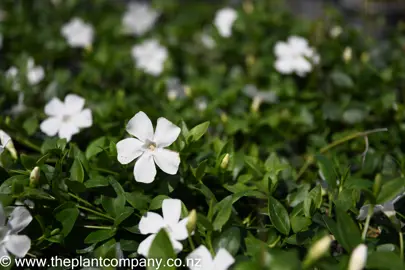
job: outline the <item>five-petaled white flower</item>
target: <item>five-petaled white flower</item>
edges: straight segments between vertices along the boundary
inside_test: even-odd
[[[157,19],[159,14],[156,10],[152,9],[149,5],[145,3],[133,2],[128,5],[128,8],[123,17],[122,21],[124,28],[124,32],[137,35],[142,35],[147,32],[151,30]]]
[[[146,239],[141,242],[138,248],[137,252],[145,257],[148,257],[149,250],[157,233],[162,229],[166,231],[169,237],[173,247],[176,253],[180,252],[184,246],[178,241],[184,240],[188,238],[188,234],[187,227],[188,217],[180,220],[181,214],[181,201],[177,199],[165,199],[162,203],[162,207],[163,217],[156,213],[152,212],[148,212],[142,217],[138,226],[141,233],[145,235],[150,234]]]
[[[74,94],[70,94],[65,97],[64,102],[57,98],[51,99],[45,107],[45,113],[50,117],[41,123],[40,128],[42,132],[49,136],[55,136],[57,133],[59,138],[64,138],[68,141],[70,141],[73,135],[78,134],[81,128],[89,128],[92,124],[92,113],[90,109],[83,109],[85,102],[83,98]]]
[[[364,244],[360,244],[353,250],[349,263],[348,270],[362,270],[366,266],[367,258],[367,251],[368,249],[366,245]]]
[[[0,205],[0,257],[9,257],[9,253],[21,258],[25,256],[29,250],[31,245],[31,241],[28,236],[24,235],[19,235],[17,234],[27,227],[32,220],[32,216],[26,208],[21,206],[15,207],[10,216],[6,224],[6,217],[2,205]]]
[[[29,85],[34,86],[32,85],[36,85],[39,83],[43,80],[45,76],[45,72],[43,68],[40,66],[36,66],[33,58],[28,58],[25,73],[26,71],[26,79]],[[6,72],[6,77],[12,81],[12,86],[14,91],[20,90],[20,82],[18,81],[19,71],[15,66],[11,66]]]
[[[85,23],[82,19],[78,18],[72,18],[69,22],[62,26],[61,31],[61,35],[65,38],[67,42],[71,47],[82,48],[87,48],[91,46],[93,42],[94,34],[94,30],[91,24]]]
[[[203,245],[201,245],[191,253],[187,256],[187,260],[199,261],[200,263],[193,265],[187,266],[192,270],[227,270],[235,261],[231,254],[224,248],[220,248],[217,253],[214,259],[212,258],[211,254],[207,248]]]
[[[275,65],[275,69],[279,72],[283,74],[290,74],[295,73],[300,76],[304,76],[312,70],[314,64],[319,64],[320,58],[313,48],[310,47],[307,40],[301,37],[295,36],[289,37],[287,42],[277,42],[274,48],[274,52],[277,58]]]
[[[232,34],[232,28],[234,23],[237,18],[237,13],[234,9],[227,7],[229,8],[224,8],[218,11],[217,12],[214,20],[214,24],[218,30],[219,34],[223,37],[227,38],[231,36]]]
[[[162,170],[168,174],[173,175],[177,173],[180,162],[179,153],[163,148],[171,145],[176,140],[180,133],[181,129],[163,117],[158,118],[155,133],[151,121],[145,113],[141,111],[136,114],[128,123],[126,127],[126,132],[138,138],[127,138],[118,142],[116,146],[117,148],[117,159],[122,164],[127,164],[138,158],[134,167],[134,177],[137,182],[150,183],[154,181],[156,174],[156,170],[155,163]]]
[[[164,68],[164,64],[168,56],[168,52],[166,48],[160,45],[158,41],[154,39],[150,40],[145,40],[142,44],[133,46],[131,52],[132,56],[136,63],[137,68],[144,70],[145,72],[154,76],[157,76],[161,74]]]

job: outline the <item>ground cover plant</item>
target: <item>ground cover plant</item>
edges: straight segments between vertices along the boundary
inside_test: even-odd
[[[0,4],[0,229],[0,262],[5,269],[19,269],[14,258],[60,258],[105,259],[180,258],[179,265],[137,265],[138,269],[281,269],[404,269],[404,210],[405,52],[404,25],[400,24],[383,38],[373,38],[363,29],[347,25],[341,14],[331,8],[322,20],[308,21],[292,15],[280,1],[245,1],[221,2],[158,0],[151,3],[136,2],[60,0],[20,1],[3,0]],[[130,269],[130,265],[111,265],[103,269]],[[103,268],[82,263],[77,269]],[[200,261],[194,265],[185,265],[193,259]]]

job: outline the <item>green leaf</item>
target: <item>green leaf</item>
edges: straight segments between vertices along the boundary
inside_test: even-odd
[[[311,217],[316,210],[316,209],[320,208],[320,207],[322,203],[322,192],[320,184],[310,191],[304,201],[304,213],[306,217]]]
[[[107,138],[105,137],[101,137],[91,142],[87,147],[85,155],[88,160],[91,158],[104,151],[104,148],[107,146],[108,142]]]
[[[259,161],[256,157],[249,156],[245,156],[245,163],[254,173],[257,177],[262,177],[263,175],[263,171]]]
[[[176,255],[173,248],[170,240],[165,230],[161,229],[157,234],[152,243],[148,255],[148,259],[161,260],[162,262],[166,262],[170,259],[175,259]],[[156,270],[160,269],[169,270],[176,270],[175,266],[168,266],[169,264],[163,263],[160,267],[154,264],[148,264],[147,270]]]
[[[337,230],[338,236],[335,237],[347,252],[351,252],[357,245],[361,243],[361,234],[359,228],[349,215],[342,209],[336,206],[337,226]]]
[[[318,166],[328,185],[331,189],[335,189],[337,185],[336,181],[337,177],[333,164],[331,160],[322,155],[317,155],[315,156],[318,162]]]
[[[290,218],[291,222],[291,226],[294,233],[296,233],[307,230],[308,228],[312,223],[311,219],[310,219],[306,217],[298,216],[294,216]]]
[[[195,169],[191,167],[191,170],[195,178],[199,181],[201,181],[201,180],[205,174],[205,172],[207,165],[207,160],[205,160],[201,162],[196,169]]]
[[[70,178],[75,181],[77,181],[81,183],[83,183],[84,179],[84,170],[82,165],[79,159],[75,158],[75,159],[70,170]]]
[[[210,124],[210,122],[208,121],[206,122],[205,122],[196,126],[190,130],[188,135],[187,138],[187,142],[194,142],[199,140],[206,132],[207,131]]]
[[[241,238],[240,229],[236,227],[232,227],[223,232],[214,242],[214,248],[216,253],[221,248],[225,248],[231,255],[235,256],[239,250]]]
[[[62,228],[61,233],[65,237],[70,233],[75,223],[77,218],[79,215],[79,210],[75,207],[73,203],[68,202],[55,209],[55,218],[62,224]]]
[[[285,208],[280,202],[271,196],[269,196],[268,205],[268,211],[270,219],[274,227],[281,233],[285,235],[288,235],[290,231],[290,222],[287,210]]]
[[[386,202],[395,198],[399,193],[403,192],[405,185],[405,178],[398,178],[388,182],[383,185],[377,197],[377,204],[382,204]]]
[[[131,193],[126,192],[125,195],[127,201],[131,206],[140,211],[146,210],[148,209],[148,205],[150,201],[150,197],[138,191],[135,191]]]
[[[21,154],[20,156],[21,162],[25,169],[30,170],[32,170],[36,165],[37,159],[32,157],[25,154]]]
[[[368,256],[367,263],[367,269],[377,269],[392,270],[405,269],[405,264],[397,254],[393,252],[373,252],[372,254]]]
[[[350,76],[342,72],[338,71],[334,71],[330,76],[332,80],[335,85],[344,88],[352,88],[354,87],[354,83]]]
[[[110,177],[108,178],[109,182],[112,187],[117,195],[115,198],[110,197],[102,195],[102,200],[101,202],[103,207],[111,216],[116,217],[124,211],[124,209],[126,201],[125,193],[122,187],[114,178]]]
[[[110,238],[114,236],[115,234],[115,230],[113,229],[111,230],[99,230],[91,232],[86,238],[85,237],[84,243],[89,244],[101,242]]]
[[[225,198],[216,205],[218,205],[218,209],[217,214],[213,222],[214,231],[215,230],[221,230],[222,228],[229,219],[231,215],[232,209],[233,199],[232,201],[232,196],[228,196]]]
[[[125,208],[122,212],[117,214],[114,222],[114,226],[116,227],[120,224],[126,219],[133,214],[134,210],[133,208],[129,207],[125,207]]]
[[[163,206],[162,205],[163,200],[168,199],[170,199],[171,198],[165,195],[159,195],[152,199],[152,200],[149,207],[149,210],[154,210],[159,209]]]
[[[26,131],[29,136],[32,136],[36,131],[38,127],[38,120],[36,116],[35,115],[29,118],[24,121],[23,126],[24,130]]]

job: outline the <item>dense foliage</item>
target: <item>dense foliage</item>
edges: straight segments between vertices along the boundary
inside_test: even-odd
[[[171,232],[159,232],[151,245],[149,257],[176,257],[184,259],[202,244],[214,255],[223,247],[235,260],[230,269],[361,269],[363,262],[366,269],[405,269],[403,240],[405,169],[405,48],[404,27],[400,25],[383,39],[376,39],[346,24],[340,14],[330,9],[323,20],[305,21],[290,14],[279,1],[245,1],[224,15],[231,23],[231,32],[226,30],[227,19],[216,19],[216,11],[229,7],[224,4],[195,1],[155,0],[151,6],[160,13],[151,19],[153,25],[140,29],[136,18],[133,32],[123,29],[123,17],[129,7],[117,1],[46,1],[2,0],[0,29],[0,128],[12,138],[1,143],[0,199],[6,216],[23,204],[33,218],[21,233],[32,240],[26,258],[74,257],[99,258],[141,258],[138,246],[147,237],[140,227],[141,218],[148,212],[161,213],[162,203],[169,198],[182,200],[181,212],[191,236],[176,239],[183,245],[179,250],[170,244]],[[119,150],[119,142],[134,135],[153,152],[163,148],[150,137],[144,140],[138,133],[147,132],[148,125],[138,126],[133,135],[128,121],[143,111],[156,127],[157,118],[163,117],[182,130],[165,147],[179,153],[180,164],[175,165],[176,155],[168,157],[166,166],[155,157],[157,176],[150,175],[151,167],[142,167],[141,161],[145,154],[138,158],[138,175],[134,170],[134,158],[124,163],[119,151],[131,151],[126,144]],[[83,97],[83,104],[69,116],[71,120],[84,108],[86,122],[62,131],[63,117],[47,126],[42,124],[69,106],[66,97]],[[63,27],[75,18],[80,18],[73,31]],[[0,246],[2,250],[9,239],[1,236]],[[80,40],[68,39],[79,32],[83,31]],[[53,110],[44,108],[59,99]],[[362,254],[364,248],[366,244],[367,261]],[[82,21],[92,27],[82,29]],[[176,269],[163,265],[160,269]]]

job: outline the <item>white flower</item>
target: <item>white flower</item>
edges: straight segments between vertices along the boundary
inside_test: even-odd
[[[343,31],[341,27],[339,26],[334,26],[334,27],[330,29],[330,35],[332,38],[336,38],[340,36],[341,35]]]
[[[198,110],[201,111],[201,112],[206,110],[208,106],[208,102],[206,97],[200,97],[195,100],[195,105]]]
[[[182,85],[179,79],[177,78],[170,78],[166,80],[166,85],[167,95],[169,99],[170,100],[181,99],[185,97],[186,97],[186,87]]]
[[[274,103],[278,101],[278,97],[274,91],[260,91],[253,85],[246,85],[242,90],[245,95],[253,99],[253,101],[251,107],[253,111],[257,111],[259,109],[260,105],[262,102],[269,103]]]
[[[42,81],[45,75],[44,69],[40,66],[35,66],[35,64],[34,59],[30,58],[29,58],[27,62],[27,75],[26,73],[27,79],[30,85],[35,85]]]
[[[74,94],[70,94],[65,97],[64,102],[57,98],[50,100],[45,107],[45,114],[49,116],[49,117],[41,123],[40,128],[42,132],[49,136],[55,136],[57,133],[59,138],[64,138],[68,141],[70,141],[72,136],[78,133],[81,128],[89,128],[92,124],[92,113],[90,109],[83,109],[85,103],[84,99]]]
[[[180,252],[184,246],[178,241],[184,240],[188,238],[188,233],[186,226],[189,218],[185,218],[180,221],[181,213],[181,201],[177,199],[165,199],[162,203],[162,207],[163,217],[156,213],[152,212],[148,212],[142,217],[138,226],[141,233],[145,235],[150,234],[146,239],[141,242],[138,248],[137,252],[145,257],[148,257],[149,250],[154,239],[157,233],[162,229],[166,231],[169,237],[173,247],[176,253]]]
[[[404,196],[405,196],[405,193],[404,193],[397,196],[393,199],[383,204],[374,205],[373,214],[375,214],[379,212],[383,212],[388,218],[394,217],[396,213],[394,205],[397,202]],[[363,205],[360,209],[359,215],[358,215],[357,219],[362,220],[363,220],[367,217],[370,206],[368,203],[367,205]]]
[[[9,252],[18,257],[24,257],[29,250],[31,245],[31,241],[28,236],[24,235],[18,235],[18,233],[28,226],[28,224],[32,221],[32,217],[28,210],[24,207],[19,206],[15,208],[11,214],[9,219],[6,224],[6,217],[3,208],[0,204],[0,230],[1,234],[0,241],[0,257],[9,257]]]
[[[28,84],[32,86],[37,84],[42,81],[45,76],[45,74],[44,69],[40,66],[36,66],[33,58],[28,58],[26,68],[26,77]],[[11,66],[6,72],[6,77],[10,80],[12,81],[12,86],[13,90],[17,91],[20,90],[19,74],[20,72],[15,66]]]
[[[7,146],[11,141],[11,137],[5,132],[2,130],[0,130],[0,154],[2,153]]]
[[[141,69],[145,71],[145,72],[154,76],[157,76],[161,74],[164,68],[164,64],[168,56],[168,53],[166,48],[160,45],[160,44],[157,40],[151,39],[153,40],[145,40],[142,44],[133,46],[131,53],[133,58],[136,62],[136,66]]]
[[[291,74],[295,72],[298,76],[303,76],[310,72],[312,69],[313,64],[319,64],[320,58],[313,48],[309,47],[307,40],[301,37],[295,36],[290,36],[287,42],[277,42],[274,48],[274,52],[277,58],[275,65],[275,69],[279,72],[283,74]]]
[[[350,258],[348,270],[361,270],[365,267],[367,259],[367,246],[364,244],[360,244],[354,249]]]
[[[197,263],[187,266],[192,270],[227,270],[235,261],[231,254],[224,248],[220,248],[217,253],[214,259],[212,258],[211,254],[205,246],[201,245],[191,253],[187,257],[187,261],[194,262],[199,262],[197,265]]]
[[[142,35],[147,32],[151,30],[157,19],[159,15],[159,13],[153,9],[146,3],[141,3],[136,2],[128,4],[128,9],[123,16],[122,21],[124,28],[125,32],[137,35]]]
[[[93,42],[94,32],[92,25],[85,23],[82,19],[78,18],[73,18],[66,24],[62,26],[61,31],[61,35],[66,39],[68,44],[72,47],[85,48],[91,46]]]
[[[237,18],[237,13],[234,9],[230,8],[223,8],[217,12],[214,20],[214,24],[218,30],[219,34],[223,37],[229,38],[232,34],[232,28],[234,23]]]
[[[127,164],[138,158],[134,167],[134,177],[137,182],[150,183],[154,181],[156,174],[156,170],[155,163],[162,170],[168,174],[173,175],[177,173],[180,162],[179,153],[164,148],[169,146],[176,140],[180,133],[181,129],[163,117],[158,118],[155,133],[151,121],[145,113],[141,111],[136,114],[128,123],[125,130],[130,134],[137,138],[129,138],[122,140],[117,143],[117,159],[122,164]]]
[[[201,42],[206,48],[211,49],[215,48],[216,44],[215,40],[209,35],[205,33],[204,33],[202,34],[201,34],[200,38]]]

